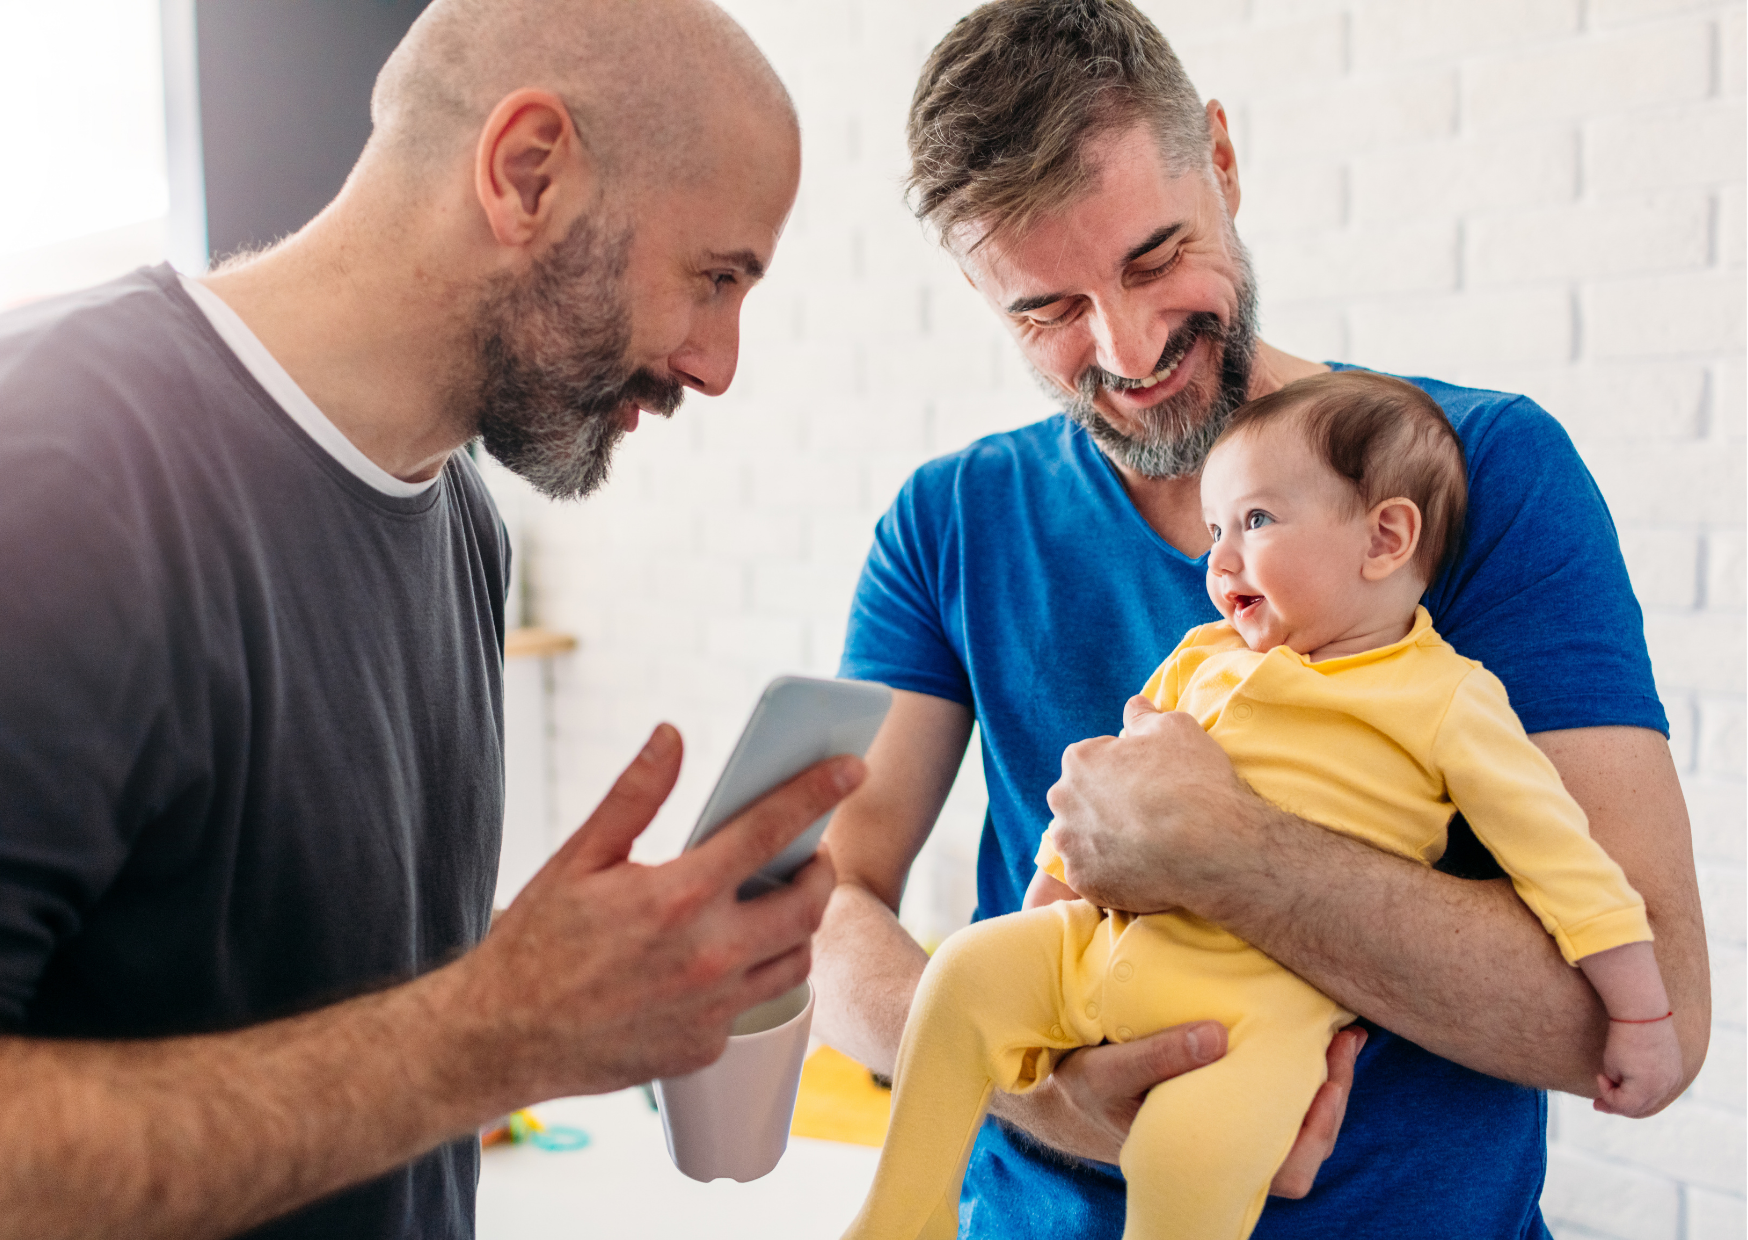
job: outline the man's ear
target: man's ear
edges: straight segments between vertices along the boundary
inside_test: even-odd
[[[494,108],[483,127],[476,147],[475,190],[491,231],[502,246],[525,247],[553,226],[559,197],[585,202],[593,198],[597,185],[597,168],[577,133],[564,102],[547,90],[522,89],[509,94]]]
[[[1217,100],[1210,99],[1205,108],[1209,125],[1211,146],[1210,154],[1216,180],[1226,205],[1228,215],[1234,218],[1239,208],[1241,199],[1236,152],[1229,133],[1227,117],[1223,107]]]
[[[1367,514],[1369,540],[1367,554],[1362,564],[1362,577],[1369,581],[1382,581],[1412,562],[1422,531],[1422,513],[1412,500],[1401,497],[1391,497],[1373,506]]]

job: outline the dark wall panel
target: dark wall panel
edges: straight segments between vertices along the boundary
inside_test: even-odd
[[[429,0],[197,0],[195,17],[200,122],[208,249],[215,258],[281,237],[301,227],[336,194],[370,133],[369,97],[377,71]]]

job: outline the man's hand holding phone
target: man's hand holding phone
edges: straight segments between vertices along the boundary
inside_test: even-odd
[[[630,861],[630,848],[674,788],[683,750],[678,731],[663,723],[586,822],[532,879],[478,949],[449,968],[437,996],[445,1011],[433,1014],[470,1041],[468,1059],[495,1082],[505,1111],[549,1097],[608,1091],[697,1069],[720,1056],[736,1015],[799,984],[810,971],[810,938],[820,923],[835,880],[830,861],[822,852],[796,872],[788,885],[752,900],[737,900],[737,889],[862,782],[866,769],[858,757],[843,755],[817,762],[751,804],[677,859],[654,867]]]

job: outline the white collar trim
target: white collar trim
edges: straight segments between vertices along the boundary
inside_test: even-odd
[[[211,289],[185,274],[177,273],[182,287],[210,322],[216,332],[268,394],[284,409],[297,425],[351,473],[385,495],[409,498],[426,492],[440,474],[424,482],[410,483],[397,478],[370,459],[317,407],[230,306]]]

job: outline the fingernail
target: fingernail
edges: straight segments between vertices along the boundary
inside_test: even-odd
[[[678,734],[673,726],[664,722],[658,725],[646,743],[639,758],[654,761],[665,757],[672,752]]]
[[[1208,1062],[1215,1058],[1216,1040],[1212,1035],[1212,1031],[1204,1027],[1197,1027],[1188,1031],[1186,1038],[1192,1058],[1199,1062]]]
[[[852,758],[845,758],[838,761],[835,765],[833,776],[834,787],[841,794],[846,794],[861,783],[862,768],[860,761]]]

